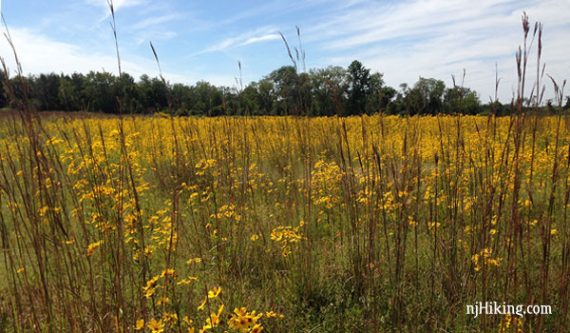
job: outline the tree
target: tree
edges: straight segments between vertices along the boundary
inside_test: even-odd
[[[145,113],[151,113],[156,111],[160,111],[168,107],[168,92],[169,94],[168,86],[161,80],[157,78],[151,78],[147,75],[142,75],[138,84],[137,84],[139,93],[141,97],[142,107]]]
[[[257,95],[258,100],[259,110],[260,114],[268,115],[272,113],[274,101],[275,101],[273,93],[274,91],[274,84],[270,80],[264,79],[259,82],[257,87],[258,93],[258,97]]]
[[[445,85],[442,81],[434,79],[428,79],[420,77],[420,78],[413,88],[406,91],[405,100],[406,109],[408,113],[413,115],[418,114],[422,115],[427,114],[435,114],[443,111],[443,96],[445,89]]]
[[[218,89],[222,97],[221,112],[222,115],[231,115],[229,116],[243,115],[244,110],[240,96],[240,93],[238,89],[231,87],[219,87]]]
[[[172,107],[174,112],[179,115],[188,115],[190,108],[192,104],[192,93],[191,88],[186,85],[177,83],[177,84],[172,85],[171,90]]]
[[[393,92],[389,90],[384,90],[384,86],[383,75],[379,73],[375,73],[370,76],[368,94],[366,103],[366,113],[371,114],[376,113],[386,108],[387,105],[393,97],[389,95]],[[394,93],[395,96],[395,90]]]
[[[273,114],[280,115],[300,115],[302,105],[300,94],[300,80],[295,68],[291,66],[284,66],[272,72],[267,78],[273,85],[273,93],[274,101]]]
[[[389,107],[389,106],[393,101],[397,95],[397,91],[393,88],[388,86],[385,86],[381,88],[380,95],[380,102],[381,108],[386,109]]]
[[[444,97],[444,109],[446,113],[452,113],[469,114],[473,115],[481,112],[481,107],[479,99],[476,93],[468,88],[460,87],[455,87],[446,89]]]
[[[116,78],[114,84],[113,91],[113,95],[115,95],[120,103],[121,112],[126,113],[137,113],[143,110],[140,96],[138,88],[135,82],[133,77],[128,74],[124,73],[121,76]]]
[[[359,61],[355,60],[349,66],[347,71],[348,73],[348,98],[347,102],[346,115],[350,115],[363,114],[366,110],[367,100],[370,89],[370,70],[365,68]]]
[[[60,79],[56,74],[50,73],[52,74],[42,74],[38,77],[30,80],[32,88],[32,97],[35,101],[37,103],[37,107],[41,110],[61,110],[62,108],[58,96]]]
[[[217,88],[209,83],[204,81],[200,81],[191,89],[192,93],[192,100],[193,104],[191,106],[190,113],[196,115],[218,116],[224,114],[223,103],[223,96],[221,91]]]
[[[242,109],[242,114],[249,115],[255,115],[260,114],[260,106],[259,104],[260,100],[259,85],[256,83],[251,83],[241,92],[239,96],[240,102],[240,106],[243,110]]]
[[[340,115],[344,114],[344,107],[346,103],[346,97],[348,86],[347,72],[344,68],[337,66],[331,66],[324,69],[311,70],[310,75],[312,90],[312,106],[311,115],[322,116]]]
[[[113,89],[115,78],[113,74],[106,72],[91,72],[85,76],[83,91],[86,102],[86,107],[88,111],[96,111],[114,113],[117,111],[117,101],[115,96],[113,96]]]
[[[406,100],[405,98],[408,88],[407,84],[403,83],[399,85],[400,90],[393,89],[394,95],[390,102],[387,106],[386,111],[389,114],[399,114],[406,113],[407,108],[406,104]]]
[[[7,106],[8,104],[8,102],[4,85],[7,80],[7,76],[5,74],[1,69],[0,72],[0,108],[3,108]]]
[[[297,92],[297,110],[296,115],[308,115],[311,109],[312,103],[312,89],[310,77],[306,72],[304,72],[298,75],[297,89],[296,94]]]
[[[61,76],[60,79],[59,87],[57,95],[62,107],[62,110],[69,111],[74,111],[82,109],[81,87],[81,83],[78,87],[70,76]]]

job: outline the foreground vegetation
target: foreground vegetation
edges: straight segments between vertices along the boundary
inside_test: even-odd
[[[168,118],[135,116],[104,118],[49,116],[25,113],[4,117],[0,131],[0,229],[2,244],[0,331],[77,332],[183,332],[204,331],[266,332],[447,331],[563,331],[568,328],[570,235],[568,216],[570,145],[570,121],[566,116],[538,117],[528,115],[509,118],[448,116],[403,118],[392,116],[337,118]],[[465,306],[485,299],[514,304],[551,304],[552,316],[483,316],[476,319],[465,315]]]

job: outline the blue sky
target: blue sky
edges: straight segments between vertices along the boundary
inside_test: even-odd
[[[522,40],[520,18],[523,11],[528,13],[532,22],[538,20],[544,23],[544,45],[543,60],[547,63],[546,72],[559,80],[570,78],[570,0],[404,0],[400,1],[358,0],[335,1],[331,0],[199,1],[177,0],[115,0],[120,47],[124,70],[137,77],[144,73],[155,76],[157,72],[149,45],[151,40],[158,51],[165,77],[170,81],[191,84],[199,80],[206,80],[218,85],[235,86],[235,77],[239,75],[237,61],[243,64],[243,79],[245,83],[259,79],[273,70],[290,62],[278,32],[282,32],[293,45],[297,45],[295,26],[300,26],[309,69],[334,65],[346,66],[354,59],[361,60],[366,66],[384,74],[386,83],[396,88],[403,82],[412,84],[421,76],[441,79],[450,85],[452,73],[459,77],[466,70],[465,85],[476,89],[484,102],[494,95],[495,67],[497,62],[501,79],[500,97],[507,101],[512,95],[516,77],[514,52]],[[106,0],[1,0],[2,11],[7,21],[25,73],[59,72],[68,73],[101,70],[116,72],[116,62]],[[3,39],[0,43],[0,55],[7,60],[10,68],[14,67],[7,44]]]

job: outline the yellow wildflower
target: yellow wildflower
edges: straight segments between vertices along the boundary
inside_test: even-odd
[[[214,287],[212,290],[208,291],[208,298],[212,299],[218,297],[222,290],[221,287]]]
[[[139,331],[144,329],[144,325],[145,323],[144,319],[139,319],[138,321],[137,319],[135,326],[135,330]]]
[[[186,263],[189,265],[196,264],[198,264],[202,262],[202,259],[198,257],[194,258],[189,259]]]
[[[164,332],[165,328],[165,324],[161,321],[157,321],[156,319],[152,319],[147,325],[147,326],[151,331],[151,333],[160,333]]]
[[[208,300],[207,296],[203,301],[198,307],[197,309],[200,311],[203,311],[204,310]]]
[[[252,329],[251,328],[250,333],[259,333],[263,331],[263,326],[259,325],[261,324],[258,324],[254,325]]]
[[[101,241],[95,242],[88,245],[87,248],[86,252],[88,257],[92,256],[97,249],[103,244],[103,243],[102,239]]]
[[[180,286],[189,285],[194,281],[196,281],[199,279],[196,277],[191,276],[189,277],[188,277],[179,281],[178,281],[177,285],[182,285]]]
[[[172,276],[175,274],[175,270],[170,268],[166,269],[161,273],[162,278],[163,277]]]

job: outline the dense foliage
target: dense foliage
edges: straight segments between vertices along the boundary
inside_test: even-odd
[[[346,68],[335,66],[300,73],[294,66],[283,66],[261,79],[242,88],[216,87],[207,82],[201,81],[191,86],[177,83],[170,84],[160,79],[143,75],[137,80],[127,73],[118,76],[105,72],[91,72],[87,74],[43,74],[27,78],[33,102],[38,109],[49,111],[72,111],[83,110],[95,112],[118,113],[119,109],[127,113],[144,114],[169,110],[178,115],[298,115],[321,116],[340,115],[344,116],[376,113],[424,115],[442,113],[476,114],[491,110],[489,105],[483,106],[475,92],[468,88],[456,86],[446,87],[443,81],[429,78],[420,78],[412,87],[402,83],[399,90],[386,85],[381,73],[373,72],[358,61],[354,61]],[[0,87],[0,107],[6,107],[8,103]],[[501,113],[502,106],[498,105],[493,110]],[[12,85],[17,86],[20,82],[12,79]]]

